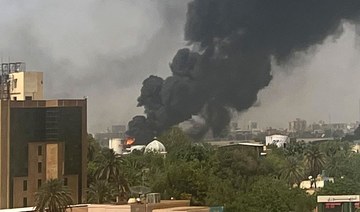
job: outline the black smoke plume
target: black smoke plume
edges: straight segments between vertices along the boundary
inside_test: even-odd
[[[151,76],[143,82],[138,106],[144,106],[147,117],[135,117],[129,124],[128,134],[135,136],[139,143],[147,143],[151,137],[174,125],[189,119],[194,115],[199,115],[205,120],[206,124],[200,133],[210,129],[216,137],[228,124],[230,120],[229,108],[239,111],[246,110],[256,102],[258,92],[269,84],[271,77],[271,59],[280,64],[287,61],[292,56],[294,52],[306,50],[310,47],[321,43],[330,35],[341,33],[343,21],[353,22],[359,18],[360,10],[360,0],[354,0],[194,0],[188,4],[187,21],[185,27],[185,39],[191,47],[178,50],[170,65],[172,75],[164,80],[155,76]]]

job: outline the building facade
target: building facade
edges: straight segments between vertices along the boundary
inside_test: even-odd
[[[276,145],[278,147],[286,147],[287,144],[290,143],[290,138],[288,136],[284,135],[270,135],[272,136],[267,136],[265,137],[265,141],[266,145]]]
[[[111,146],[111,140],[116,139],[123,139],[125,138],[126,126],[124,125],[112,125],[111,130],[110,132],[109,128],[107,132],[99,133],[95,133],[95,139],[99,142],[102,147],[107,147]]]
[[[306,121],[298,118],[296,118],[296,120],[289,122],[289,131],[292,132],[302,132],[306,130],[307,125]]]
[[[0,208],[6,208],[34,206],[34,194],[45,180],[57,178],[63,179],[64,184],[68,186],[71,191],[73,199],[75,203],[80,203],[84,201],[86,196],[85,193],[87,181],[86,176],[87,152],[87,102],[85,98],[80,100],[30,100],[20,101],[0,100],[0,167],[1,171],[0,176]]]

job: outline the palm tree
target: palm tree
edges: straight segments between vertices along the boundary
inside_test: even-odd
[[[345,165],[347,161],[347,159],[346,155],[334,155],[336,156],[326,158],[326,163],[325,168],[327,176],[340,177],[343,175],[345,167],[346,167]]]
[[[130,154],[128,158],[127,156],[124,160],[123,166],[122,166],[124,171],[125,169],[124,175],[128,181],[129,185],[132,186],[138,185],[142,184],[143,174],[142,170],[143,168],[143,164],[140,163],[138,159],[139,158],[132,158]]]
[[[287,160],[282,168],[281,167],[280,173],[280,177],[285,180],[292,186],[295,184],[299,185],[299,184],[304,177],[304,170],[303,165],[300,160],[296,157],[288,157]]]
[[[126,200],[126,195],[129,191],[128,183],[122,171],[122,165],[123,161],[120,156],[111,149],[105,149],[101,152],[102,156],[98,158],[96,162],[98,165],[98,167],[96,171],[96,175],[98,179],[106,180],[107,181],[111,184],[115,185],[117,189],[118,195],[118,202]]]
[[[320,174],[324,166],[325,162],[325,155],[320,151],[318,146],[316,145],[313,145],[309,146],[305,151],[304,159],[305,161],[305,165],[307,166],[309,170],[309,174],[315,178],[316,178],[317,175]]]
[[[101,157],[97,158],[96,162],[98,165],[96,172],[96,176],[100,179],[102,179],[110,181],[115,181],[113,180],[117,177],[115,176],[121,175],[121,166],[122,160],[116,152],[115,153],[113,149],[103,149],[101,153]]]
[[[39,211],[44,212],[42,211],[59,212],[65,212],[67,208],[68,208],[73,204],[73,200],[72,200],[70,191],[67,187],[63,185],[63,181],[59,179],[51,179],[47,181],[40,187],[40,188],[38,192],[35,193],[35,211]]]
[[[91,203],[99,203],[97,204],[109,203],[113,200],[115,199],[115,191],[113,187],[110,183],[105,180],[97,180],[90,185],[88,189],[88,202]]]
[[[93,161],[98,153],[100,152],[100,147],[101,149],[100,145],[91,134],[88,134],[88,153],[87,155],[88,161]]]

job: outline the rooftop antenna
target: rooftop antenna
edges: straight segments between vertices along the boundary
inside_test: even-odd
[[[0,99],[3,100],[9,100],[10,98],[10,87],[12,83],[11,75],[12,73],[25,71],[26,67],[24,62],[10,62],[10,56],[7,58],[9,59],[7,63],[5,63],[4,64],[3,59],[1,56],[0,73]]]

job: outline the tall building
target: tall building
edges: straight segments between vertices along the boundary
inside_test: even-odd
[[[34,206],[34,194],[45,180],[57,178],[63,179],[64,184],[68,186],[71,191],[73,199],[75,203],[81,203],[85,198],[86,180],[87,146],[87,102],[85,98],[80,100],[26,100],[22,101],[0,100],[0,107],[0,204],[0,208],[6,208],[30,206]]]
[[[25,72],[25,63],[17,62],[15,63],[1,63],[0,92],[0,203],[0,208],[8,208],[30,206],[34,206],[34,194],[47,179],[62,179],[65,185],[69,187],[74,203],[82,203],[86,198],[87,176],[86,172],[87,158],[87,99],[63,100],[43,100],[43,72]]]
[[[302,120],[298,118],[296,118],[296,120],[289,122],[289,131],[292,132],[302,132],[306,130],[307,125],[306,120]]]

